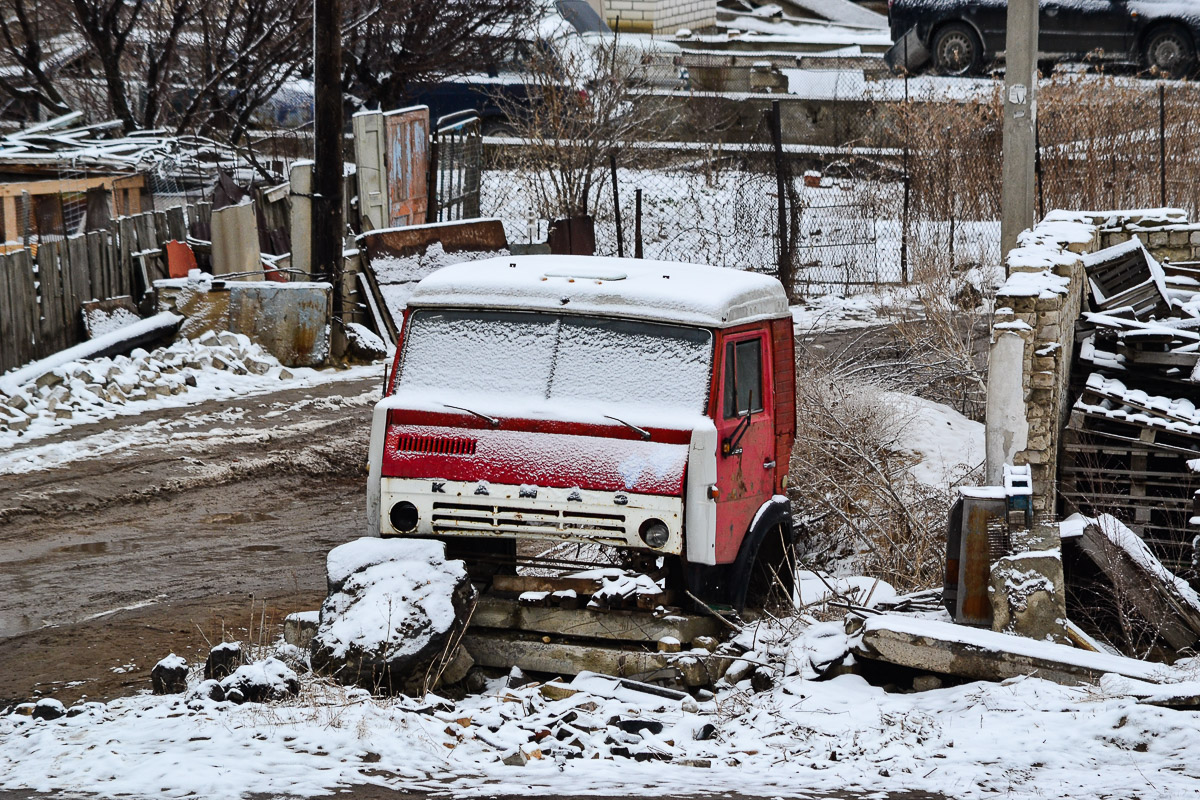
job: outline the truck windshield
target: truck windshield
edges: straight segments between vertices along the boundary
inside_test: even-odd
[[[640,321],[595,318],[547,313],[440,310],[417,310],[410,316],[397,388],[435,391],[446,397],[470,395],[480,398],[540,404],[550,400],[589,401],[604,409],[634,406],[703,414],[707,403],[712,359],[712,339],[708,330]]]

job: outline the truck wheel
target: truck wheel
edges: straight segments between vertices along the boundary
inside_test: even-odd
[[[1176,26],[1165,26],[1153,30],[1146,39],[1144,49],[1144,57],[1147,68],[1169,78],[1186,78],[1194,68],[1196,52],[1190,36],[1184,29]]]
[[[970,26],[964,23],[949,23],[938,30],[933,39],[931,51],[936,69],[942,74],[957,76],[979,73],[983,60],[983,48],[978,36]]]

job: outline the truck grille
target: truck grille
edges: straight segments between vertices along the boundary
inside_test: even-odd
[[[434,502],[431,523],[435,533],[453,533],[476,532],[482,534],[504,534],[551,537],[572,536],[624,544],[626,535],[625,515],[617,513],[611,514],[587,511],[556,510],[548,508],[535,508],[505,505],[463,502]]]
[[[473,455],[476,451],[476,440],[464,437],[454,437],[436,436],[402,433],[397,438],[395,448],[396,452],[407,452],[427,454],[454,455]]]

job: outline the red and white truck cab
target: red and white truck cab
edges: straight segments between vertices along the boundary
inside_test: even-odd
[[[408,303],[385,397],[375,406],[370,447],[368,518],[373,535],[440,538],[449,545],[493,546],[528,539],[597,543],[666,558],[690,591],[705,601],[742,607],[754,593],[755,571],[786,580],[792,521],[784,491],[795,428],[793,327],[784,291],[775,279],[756,273],[683,263],[563,256],[520,256],[463,263],[443,268],[418,283]]]

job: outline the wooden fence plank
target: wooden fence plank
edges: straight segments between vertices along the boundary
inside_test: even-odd
[[[39,344],[37,357],[43,357],[56,351],[61,341],[61,278],[58,271],[58,247],[55,241],[41,243],[37,253],[37,268],[39,324]]]
[[[3,254],[0,258],[0,374],[19,365],[17,347],[17,315],[16,308],[18,301],[15,297],[13,269],[8,256]]]
[[[186,213],[184,207],[180,206],[176,206],[169,209],[165,212],[166,216],[167,232],[169,240],[186,241],[187,230],[186,227]]]
[[[67,240],[70,253],[69,266],[71,277],[71,300],[69,309],[68,328],[73,344],[78,344],[86,339],[86,331],[82,323],[81,308],[83,303],[92,299],[91,275],[89,265],[87,239],[83,234]]]
[[[101,249],[103,245],[103,234],[99,231],[91,231],[86,236],[87,264],[91,294],[90,300],[102,300],[111,297],[105,278],[103,261]]]
[[[135,303],[140,299],[141,289],[134,277],[132,253],[137,251],[137,239],[134,221],[131,217],[121,217],[118,222],[118,258],[119,268],[128,282],[123,293],[133,296]]]
[[[18,287],[14,295],[19,301],[17,308],[18,330],[25,332],[19,337],[17,350],[20,365],[35,359],[38,350],[40,332],[39,327],[37,297],[32,260],[29,250],[23,249],[9,256],[10,262],[15,268],[15,272],[9,276],[15,280],[14,285]]]

